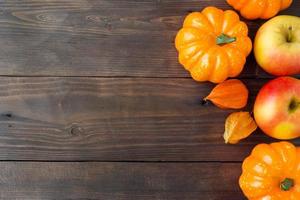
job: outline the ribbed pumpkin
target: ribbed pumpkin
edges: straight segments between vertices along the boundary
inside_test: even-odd
[[[230,10],[224,11],[214,7],[207,7],[201,12],[194,12],[188,15],[185,20],[182,28],[178,33],[176,37],[175,44],[179,54],[179,61],[196,81],[210,81],[214,83],[220,83],[230,77],[235,77],[239,75],[243,69],[246,59],[252,48],[252,43],[248,35],[248,28],[246,24],[240,20],[238,14],[235,12]]]
[[[233,9],[239,10],[242,16],[248,19],[257,19],[259,18],[264,19],[268,19],[275,16],[278,12],[287,8],[292,4],[292,0],[227,0],[228,4],[229,4],[235,8]]]
[[[258,144],[253,150],[250,156],[245,159],[242,167],[243,171],[239,182],[242,190],[249,200],[300,200],[300,149],[295,147],[294,145],[288,142],[278,142],[280,143],[264,144]]]

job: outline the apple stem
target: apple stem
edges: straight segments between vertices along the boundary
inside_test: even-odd
[[[236,37],[231,37],[227,35],[222,33],[221,35],[216,38],[216,44],[219,45],[228,44],[236,41]]]
[[[295,100],[297,99],[292,99],[292,100],[289,105],[289,111],[292,113],[296,111],[300,106],[300,101]]]
[[[288,41],[289,43],[292,42],[293,37],[292,39],[293,35],[292,37],[292,28],[291,25],[288,29],[287,43]]]

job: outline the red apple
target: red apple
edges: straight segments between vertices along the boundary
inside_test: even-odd
[[[254,116],[257,123],[260,128],[268,135],[275,138],[280,139],[292,139],[300,136],[300,80],[290,77],[281,77],[267,83],[260,91],[256,99],[254,107]]]
[[[254,52],[257,62],[263,69],[271,74],[279,76],[292,75],[300,73],[300,18],[295,16],[289,16],[285,15],[275,17],[263,24],[257,33],[254,44]]]

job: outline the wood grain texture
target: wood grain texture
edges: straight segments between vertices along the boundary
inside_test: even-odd
[[[177,62],[177,55],[174,45],[174,38],[186,14],[212,5],[225,9],[231,9],[224,0],[49,0],[1,0],[0,5],[0,118],[0,199],[39,200],[43,199],[102,200],[196,200],[200,199],[215,200],[240,200],[244,198],[238,186],[238,178],[241,172],[241,162],[257,143],[273,141],[259,131],[238,145],[225,145],[222,138],[225,118],[232,111],[219,109],[211,105],[201,105],[201,99],[209,93],[214,85],[207,83],[195,83]],[[251,54],[241,77],[250,89],[251,95],[250,102],[246,110],[250,110],[256,93],[267,80],[257,80],[253,78],[271,78],[260,70]],[[250,29],[250,35],[253,40],[256,30],[264,21],[246,21]],[[295,0],[293,6],[282,13],[297,15],[300,8],[300,2]],[[292,141],[296,144],[300,144],[300,139]]]
[[[181,0],[63,0],[26,0],[22,1],[14,0],[2,0],[0,4],[0,44],[2,48],[0,54],[0,75],[37,76],[105,76],[156,77],[186,77],[190,75],[177,63],[177,54],[173,44],[176,33],[181,26],[183,19],[189,12],[202,10],[204,7],[213,5],[225,9],[231,9],[224,0],[207,1]],[[255,77],[257,73],[255,59],[251,55],[242,76],[245,77]],[[262,21],[247,21],[252,39]],[[300,7],[300,1],[294,1],[294,5],[283,13],[297,14]]]
[[[190,79],[178,78],[170,79],[158,78],[25,78],[1,77],[0,82],[0,160],[82,160],[115,161],[129,160],[142,161],[241,161],[250,151],[254,145],[260,142],[270,142],[268,138],[259,132],[238,145],[225,145],[223,140],[224,122],[226,117],[231,111],[224,111],[211,105],[201,106],[201,99],[209,93],[213,85],[208,83],[199,84]],[[265,80],[256,80],[248,79],[244,81],[250,89],[251,99],[248,108],[250,110],[255,95]]]
[[[4,200],[10,199],[31,200],[51,200],[55,199],[90,200],[128,200],[197,200],[201,199],[218,200],[230,199],[233,200],[244,200],[243,196],[238,186],[238,178],[240,174],[240,164],[202,163],[195,163],[191,164],[185,163],[63,163],[9,162],[0,162],[0,179],[1,183],[0,198]]]

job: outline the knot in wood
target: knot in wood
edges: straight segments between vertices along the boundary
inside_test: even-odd
[[[83,129],[77,124],[72,124],[68,129],[69,134],[74,135],[72,136],[77,136],[82,134],[83,133]]]

